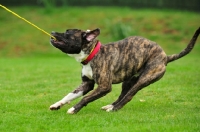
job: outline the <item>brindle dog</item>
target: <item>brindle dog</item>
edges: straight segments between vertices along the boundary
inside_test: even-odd
[[[120,109],[131,100],[136,93],[143,88],[157,81],[162,78],[165,72],[167,64],[184,56],[192,50],[195,43],[198,37],[200,32],[200,28],[198,28],[193,37],[185,49],[178,54],[175,54],[167,56],[161,47],[155,42],[149,40],[145,38],[137,36],[132,36],[119,41],[110,43],[103,45],[98,44],[100,43],[96,38],[100,33],[100,29],[91,30],[84,31],[77,29],[70,29],[63,33],[52,32],[52,35],[58,40],[51,39],[50,41],[52,45],[71,56],[75,57],[77,61],[82,63],[82,81],[81,85],[72,92],[68,94],[62,99],[54,104],[50,106],[50,110],[58,110],[60,107],[78,97],[85,95],[80,102],[73,107],[69,109],[67,113],[72,114],[76,113],[89,103],[95,100],[104,96],[112,90],[112,84],[122,83],[122,90],[120,95],[116,101],[109,105],[102,107],[103,110],[110,111],[115,111]],[[85,60],[86,57],[87,59],[89,54],[93,57],[86,61]],[[93,89],[95,83],[98,85],[96,89]],[[86,95],[91,89],[93,91]]]

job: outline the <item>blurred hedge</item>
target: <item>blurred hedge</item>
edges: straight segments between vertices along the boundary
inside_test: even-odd
[[[200,0],[1,0],[1,4],[8,6],[30,5],[47,6],[90,6],[125,6],[135,8],[162,8],[173,9],[184,10],[195,11],[199,12],[200,10]]]

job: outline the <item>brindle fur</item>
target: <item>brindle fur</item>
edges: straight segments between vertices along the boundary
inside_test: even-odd
[[[167,63],[171,62],[184,56],[189,53],[192,49],[197,39],[200,32],[200,28],[198,28],[190,42],[186,48],[178,54],[167,56],[160,46],[156,43],[147,39],[142,37],[136,36],[129,37],[119,41],[106,44],[101,46],[100,50],[90,62],[89,62],[92,69],[93,75],[93,79],[89,79],[87,76],[82,76],[82,84],[73,92],[83,91],[84,96],[82,100],[74,106],[74,113],[77,113],[82,107],[95,100],[105,95],[110,92],[112,88],[112,84],[122,83],[122,90],[120,95],[116,101],[112,103],[113,106],[112,111],[118,110],[131,100],[136,93],[143,88],[153,83],[163,77],[165,72]],[[95,45],[97,41],[96,39],[89,41],[86,39],[88,34],[89,35],[93,34],[95,39],[99,34],[100,30],[96,29],[88,33],[84,31],[75,29],[71,29],[62,34],[58,33],[51,33],[59,40],[57,41],[62,41],[62,45],[59,47],[57,43],[51,42],[54,46],[60,49],[67,54],[71,54],[79,52],[82,50],[84,53],[89,54],[91,50]],[[99,86],[94,90],[93,89],[95,83]],[[68,47],[72,48],[74,44],[76,49],[68,49]],[[85,94],[92,90],[93,91],[87,95]],[[59,108],[50,108],[53,110]]]

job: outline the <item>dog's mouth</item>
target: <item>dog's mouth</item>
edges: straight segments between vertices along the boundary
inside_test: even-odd
[[[56,39],[56,40],[52,37],[51,36],[51,40],[50,40],[52,44],[54,44],[63,45],[64,43],[64,41]]]
[[[52,36],[54,36],[50,38],[50,41],[52,45],[54,45],[56,47],[56,46],[60,46],[65,44],[64,41],[62,40],[62,36],[57,35],[53,30],[51,34]],[[54,39],[53,37],[55,37]],[[56,39],[55,39],[56,38]]]

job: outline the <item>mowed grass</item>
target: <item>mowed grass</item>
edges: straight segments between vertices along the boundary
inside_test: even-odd
[[[55,132],[59,131],[88,132],[105,132],[160,131],[190,131],[192,132],[200,130],[200,97],[199,99],[200,85],[200,41],[198,40],[192,52],[183,58],[169,64],[168,63],[166,75],[159,81],[138,92],[131,102],[119,111],[110,113],[100,110],[101,107],[115,101],[119,95],[121,90],[121,84],[114,85],[111,93],[100,99],[89,104],[81,110],[78,114],[72,115],[66,114],[66,111],[78,102],[81,98],[74,101],[57,111],[50,111],[49,106],[54,103],[73,90],[81,83],[81,65],[71,58],[57,50],[48,44],[48,37],[5,11],[0,10],[0,25],[1,29],[0,34],[0,94],[1,98],[0,113],[0,131],[4,132],[9,131],[35,132],[36,131],[44,132],[49,131]],[[88,8],[64,8],[48,10],[34,7],[24,7],[20,8],[11,8],[16,12],[49,31],[54,30],[59,31],[63,31],[67,28],[75,28],[90,29],[100,27],[102,30],[100,40],[104,43],[116,40],[116,36],[112,36],[113,28],[117,25],[122,24],[126,26],[125,30],[129,31],[128,28],[131,27],[130,34],[143,36],[159,43],[168,54],[177,53],[184,49],[191,38],[194,32],[199,25],[200,15],[196,13],[173,11],[143,10],[133,10],[125,8],[102,8],[98,7]]]
[[[0,59],[1,66],[0,87],[1,98],[0,113],[1,118],[0,123],[0,129],[3,131],[92,131],[154,131],[198,131],[200,127],[199,124],[200,120],[199,113],[200,106],[199,104],[200,100],[199,95],[200,64],[197,63],[199,58],[191,55],[190,56],[168,65],[167,72],[165,76],[159,81],[142,90],[135,96],[131,102],[127,104],[124,108],[117,112],[106,113],[99,108],[114,101],[118,96],[120,92],[120,85],[113,85],[113,91],[106,96],[90,104],[75,115],[70,115],[66,114],[67,109],[73,106],[79,99],[64,107],[58,111],[51,111],[48,109],[51,104],[60,99],[80,84],[80,73],[81,67],[71,58],[66,57],[54,58],[29,58],[7,59]]]

